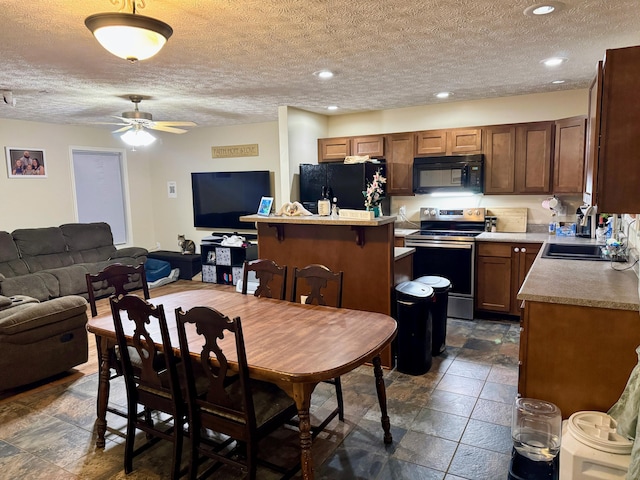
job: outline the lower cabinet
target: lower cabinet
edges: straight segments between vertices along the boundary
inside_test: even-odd
[[[513,315],[520,315],[520,305],[516,298],[518,292],[541,247],[540,243],[477,242],[476,269],[476,299],[475,306],[476,310],[502,313]]]
[[[526,301],[521,322],[519,362],[518,393],[524,397],[542,399],[557,404],[564,419],[578,411],[608,411],[619,398],[623,391],[631,373],[638,361],[635,349],[640,343],[640,334],[637,311],[600,308],[591,306],[569,305],[530,301]]]

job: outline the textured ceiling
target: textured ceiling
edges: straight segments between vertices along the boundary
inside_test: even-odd
[[[558,13],[542,17],[525,16],[522,12],[536,0],[277,0],[138,0],[138,13],[162,20],[173,26],[174,33],[158,56],[135,64],[116,58],[101,47],[84,25],[84,18],[98,12],[117,12],[124,0],[0,0],[2,15],[0,34],[0,90],[11,90],[17,103],[14,109],[0,101],[0,118],[71,124],[89,124],[111,121],[110,117],[132,109],[128,94],[147,96],[140,109],[152,113],[154,120],[192,120],[200,126],[217,126],[277,120],[277,107],[285,105],[328,115],[327,105],[339,105],[338,114],[440,103],[432,94],[446,89],[455,93],[447,102],[587,87],[606,49],[640,44],[640,5],[638,0],[563,0],[564,7]],[[543,58],[560,55],[569,60],[553,70],[539,64]],[[320,81],[312,72],[329,68],[337,74],[330,80]],[[550,84],[555,79],[565,79],[562,85]]]

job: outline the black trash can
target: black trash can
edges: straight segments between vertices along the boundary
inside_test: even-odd
[[[432,364],[431,344],[432,326],[430,310],[430,305],[434,297],[433,289],[425,284],[413,281],[401,282],[396,287],[396,317],[398,323],[397,346],[397,362],[396,367],[399,372],[415,375],[420,375],[428,372]]]
[[[413,280],[429,286],[433,289],[435,297],[434,301],[431,305],[432,327],[432,355],[437,356],[444,352],[446,347],[447,312],[448,306],[448,293],[451,288],[451,282],[444,277],[436,276],[423,276]]]

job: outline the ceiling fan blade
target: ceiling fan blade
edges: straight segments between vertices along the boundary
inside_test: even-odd
[[[156,130],[161,131],[178,134],[182,134],[187,132],[187,130],[166,126],[159,125],[158,126],[156,122],[153,126],[148,126],[148,128]]]
[[[130,119],[124,117],[113,115],[110,116],[114,118],[115,118],[123,122],[128,124],[132,123]]]
[[[114,133],[118,133],[126,131],[132,128],[134,126],[130,125],[128,125],[121,128],[117,129],[111,132]]]
[[[163,126],[167,126],[169,127],[174,126],[178,127],[183,126],[196,126],[198,125],[194,122],[188,121],[155,121],[154,124],[156,125]]]

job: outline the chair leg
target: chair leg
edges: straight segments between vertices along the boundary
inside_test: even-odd
[[[336,377],[334,380],[335,384],[336,394],[339,413],[338,415],[340,421],[344,422],[344,405],[341,381],[340,377]]]
[[[180,478],[181,462],[183,441],[184,435],[182,421],[182,416],[178,411],[174,418],[173,443],[174,441],[173,449],[172,472],[171,480],[176,480]]]
[[[244,444],[246,451],[246,457],[248,473],[248,480],[256,480],[257,470],[257,444],[255,440],[251,439]]]
[[[132,473],[133,468],[133,463],[134,449],[136,426],[135,428],[136,416],[136,405],[130,406],[128,410],[126,442],[125,443],[125,448],[124,469],[126,474]]]

